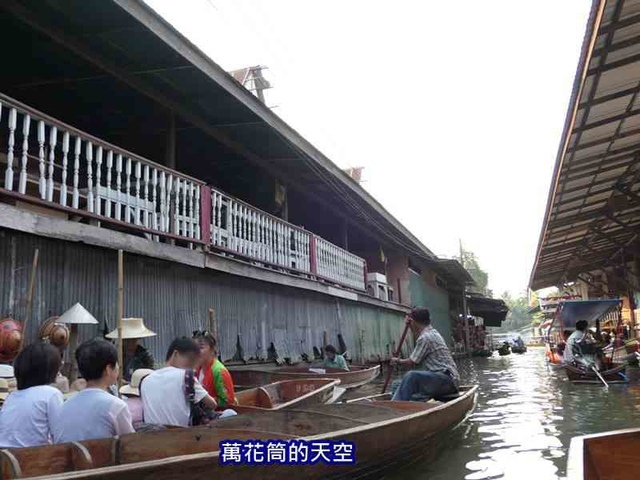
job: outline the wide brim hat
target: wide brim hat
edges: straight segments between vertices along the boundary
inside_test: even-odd
[[[156,334],[145,326],[142,318],[122,318],[122,339],[136,339],[156,336]],[[118,339],[118,329],[116,329],[107,334],[105,338],[114,339]]]
[[[58,321],[59,317],[53,316],[43,322],[39,329],[38,336],[41,339],[59,348],[63,348],[67,346],[69,342],[70,334],[68,327],[65,324]]]
[[[155,371],[151,369],[146,369],[138,369],[134,371],[131,378],[131,382],[127,385],[122,386],[119,390],[120,394],[127,395],[140,396],[140,392],[139,388],[142,381],[145,378],[150,374]]]
[[[4,401],[8,396],[10,392],[9,389],[9,384],[7,380],[3,378],[0,378],[0,401]]]

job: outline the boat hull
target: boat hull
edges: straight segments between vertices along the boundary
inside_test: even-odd
[[[599,384],[602,382],[593,371],[585,371],[577,368],[571,365],[565,365],[565,370],[570,381],[574,383],[586,383]],[[616,367],[605,371],[600,372],[601,375],[607,383],[611,384],[620,383],[627,383],[628,381],[625,375],[626,365],[620,365]]]
[[[311,479],[379,477],[383,470],[406,464],[406,456],[423,456],[436,451],[436,436],[454,428],[470,414],[476,403],[477,387],[471,387],[456,399],[446,403],[425,404],[418,402],[376,402],[372,404],[345,404],[316,406],[311,409],[289,410],[243,415],[215,422],[209,426],[145,434],[131,434],[115,439],[100,440],[112,444],[102,448],[102,456],[109,452],[116,452],[115,465],[79,470],[47,476],[50,480],[92,479],[111,480],[151,479],[155,480],[196,479],[208,479],[220,476],[229,480],[259,479],[272,480],[290,477]],[[319,463],[312,465],[286,465],[274,464],[258,468],[251,466],[221,466],[218,460],[219,452],[214,450],[220,440],[278,439],[297,438],[301,436],[308,440],[343,440],[356,442],[356,465],[338,466]],[[85,451],[99,459],[97,446],[87,445]],[[14,460],[21,456],[21,451],[35,449],[13,449]],[[275,431],[266,431],[266,425],[272,425]],[[43,478],[27,474],[23,477]],[[4,472],[3,479],[12,477]],[[53,447],[37,447],[41,450]]]
[[[339,385],[340,381],[335,379],[313,378],[280,381],[264,386],[238,392],[236,396],[238,404],[232,408],[239,413],[246,413],[258,410],[267,411],[304,407],[310,405],[322,404],[331,402],[337,394],[334,390]]]
[[[568,455],[567,480],[597,480],[602,479],[631,480],[637,478],[637,473],[640,466],[640,458],[637,453],[640,448],[640,429],[627,429],[616,431],[606,432],[598,434],[582,436],[572,438]]]

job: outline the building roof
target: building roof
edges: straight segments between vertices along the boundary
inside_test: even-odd
[[[530,280],[531,288],[536,289],[576,280],[579,274],[599,270],[623,261],[625,251],[637,240],[640,223],[640,100],[640,0],[594,0],[589,18],[553,175],[535,261]]]
[[[468,271],[466,270],[458,260],[452,259],[438,259],[436,262],[440,276],[446,281],[448,285],[455,285],[466,286],[475,285],[475,281]]]

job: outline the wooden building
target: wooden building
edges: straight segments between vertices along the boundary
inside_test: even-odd
[[[458,265],[441,261],[357,183],[140,0],[68,1],[10,0],[0,2],[0,41],[4,66],[0,81],[0,315],[24,318],[28,267],[36,247],[41,252],[28,338],[33,341],[38,324],[79,301],[101,321],[100,329],[114,327],[116,290],[116,249],[125,250],[125,316],[139,316],[160,335],[147,342],[160,359],[170,339],[207,325],[208,310],[214,307],[218,319],[223,357],[240,359],[276,357],[296,360],[310,355],[326,341],[345,344],[353,358],[364,361],[387,356],[403,328],[402,320],[409,306],[425,305],[433,309],[435,326],[449,339],[450,319],[462,313],[464,287],[473,279]],[[367,290],[368,276],[377,272],[383,289]],[[85,327],[83,337],[96,335],[96,328]]]

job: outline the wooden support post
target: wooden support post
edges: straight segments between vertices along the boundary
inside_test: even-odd
[[[37,271],[38,262],[39,256],[39,249],[35,249],[34,254],[30,275],[28,291],[26,301],[26,305],[25,316],[23,322],[22,329],[22,333],[20,341],[20,346],[19,351],[21,351],[24,345],[25,340],[27,333],[27,325],[30,318],[31,313],[31,309],[33,294],[35,283],[35,278]]]
[[[470,343],[470,336],[468,315],[467,311],[466,294],[466,287],[463,287],[462,300],[463,316],[465,333],[466,353],[468,357],[471,357],[472,351]]]
[[[70,367],[69,370],[69,384],[73,383],[77,378],[77,374],[78,372],[76,359],[75,354],[77,348],[78,330],[78,324],[69,324],[70,330],[69,346],[68,355]]]
[[[118,385],[118,392],[123,384],[124,358],[122,330],[123,306],[124,275],[123,258],[123,250],[118,250],[118,283],[117,306],[117,331],[118,335],[117,340],[118,362],[119,366]]]
[[[214,308],[209,308],[209,329],[216,341],[217,342],[219,341],[218,336],[218,326]]]

